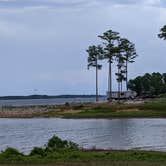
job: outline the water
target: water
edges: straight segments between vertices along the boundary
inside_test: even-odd
[[[166,119],[117,119],[113,120],[91,119],[87,119],[83,120],[79,119],[75,120],[69,119],[0,119],[0,151],[8,147],[13,147],[18,149],[23,152],[28,153],[33,147],[38,146],[42,146],[47,143],[48,139],[55,135],[61,137],[59,138],[70,140],[76,143],[81,147],[89,149],[91,148],[104,149],[121,149],[125,150],[130,149],[153,150],[162,151],[166,151]]]
[[[0,106],[18,106],[35,105],[47,105],[62,104],[67,103],[65,102],[72,103],[80,103],[95,102],[95,98],[57,98],[55,99],[35,99],[19,100],[0,100]],[[100,99],[101,101],[105,101],[106,99],[106,97],[101,97]]]

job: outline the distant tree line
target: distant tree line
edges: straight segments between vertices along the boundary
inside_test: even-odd
[[[19,100],[34,99],[58,99],[63,98],[61,99],[66,98],[95,98],[95,95],[59,95],[55,96],[41,95],[32,95],[28,96],[0,96],[0,100]],[[104,97],[103,95],[99,95],[99,97]]]
[[[136,77],[136,78],[129,81],[128,86],[129,89],[136,92],[138,96],[147,97],[154,97],[162,94],[166,94],[166,73],[161,74],[159,73],[151,73],[153,74],[146,73],[145,75]]]

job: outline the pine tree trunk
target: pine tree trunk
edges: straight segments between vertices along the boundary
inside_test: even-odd
[[[112,101],[112,63],[110,58],[109,63],[109,77],[108,81],[109,79],[108,83],[108,87],[109,97],[109,101]]]
[[[126,89],[128,92],[128,62],[126,60]]]
[[[96,59],[96,102],[100,101],[99,100],[98,91],[98,61]]]
[[[118,79],[118,99],[120,103],[120,91],[121,87],[120,89],[120,83],[119,78]],[[120,73],[119,68],[118,66],[118,77],[119,77],[119,73]]]

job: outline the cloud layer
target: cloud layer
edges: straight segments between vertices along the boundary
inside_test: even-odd
[[[0,7],[3,8],[14,8],[31,7],[44,7],[59,8],[70,7],[70,8],[86,6],[95,5],[93,4],[99,5],[103,5],[107,4],[108,5],[117,4],[130,5],[128,4],[145,5],[159,6],[163,6],[165,5],[165,1],[163,0],[126,0],[90,0],[92,1],[86,0],[69,0],[71,1],[65,0],[0,0]]]
[[[37,89],[38,93],[45,94],[94,94],[95,76],[94,70],[87,71],[87,55],[86,50],[89,45],[102,43],[96,36],[111,28],[119,32],[122,36],[127,38],[136,44],[137,51],[139,56],[136,62],[130,66],[130,79],[142,73],[156,71],[165,72],[165,63],[166,59],[165,55],[166,47],[165,42],[157,38],[158,31],[166,22],[166,14],[164,1],[156,0],[93,0],[17,0],[0,0],[0,56],[1,58],[0,73],[1,78],[0,95],[25,95],[33,93],[33,89]],[[100,93],[105,94],[107,87],[107,63],[104,63],[103,69],[100,73]],[[114,77],[114,91],[118,86]],[[116,65],[113,70],[116,72]]]

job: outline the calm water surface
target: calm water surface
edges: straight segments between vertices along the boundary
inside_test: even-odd
[[[96,99],[94,98],[58,98],[54,99],[34,99],[18,100],[0,100],[0,106],[18,106],[35,105],[47,105],[62,104],[67,103],[65,102],[72,103],[80,103],[95,102]],[[106,101],[106,97],[102,97],[101,96],[100,101]]]
[[[8,147],[14,147],[24,152],[29,152],[33,147],[38,146],[42,146],[47,143],[48,139],[54,135],[58,136],[63,139],[67,139],[73,141],[78,144],[82,147],[87,148],[110,149],[134,149],[136,148],[146,150],[153,150],[166,151],[166,119],[117,119],[113,120],[91,119],[87,120],[55,119],[0,119],[0,151]]]

